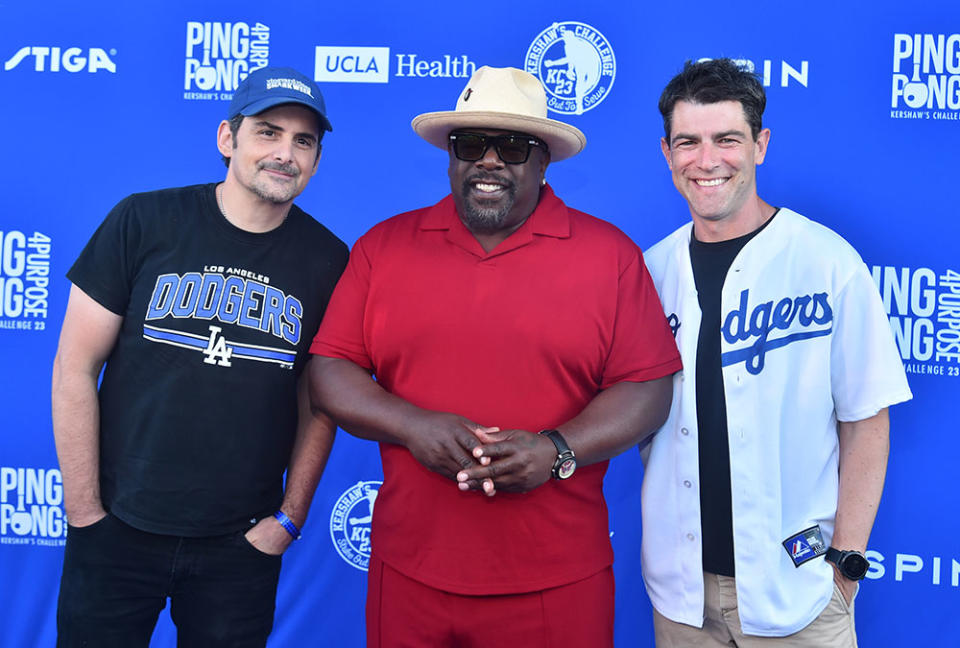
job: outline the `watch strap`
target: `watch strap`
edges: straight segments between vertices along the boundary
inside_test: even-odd
[[[553,443],[557,450],[557,457],[551,470],[552,477],[556,479],[567,479],[572,475],[576,467],[575,454],[568,445],[563,437],[558,430],[552,429],[546,429],[539,432],[549,438]],[[562,470],[564,464],[567,464],[569,471]]]

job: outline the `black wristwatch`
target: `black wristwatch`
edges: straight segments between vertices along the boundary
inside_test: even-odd
[[[577,464],[574,452],[570,449],[562,435],[555,429],[540,430],[540,434],[546,435],[553,443],[557,449],[558,455],[551,470],[553,478],[563,480],[570,478],[576,470]]]
[[[865,576],[869,567],[869,562],[863,554],[857,551],[844,551],[829,547],[826,552],[825,559],[835,564],[842,575],[849,580],[854,581],[862,580]]]

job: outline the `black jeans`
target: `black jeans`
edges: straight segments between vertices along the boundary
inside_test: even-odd
[[[222,536],[195,538],[151,534],[133,528],[109,514],[104,519],[84,528],[69,527],[57,610],[58,648],[85,646],[100,648],[146,648],[168,596],[171,602],[171,617],[177,628],[178,648],[263,647],[272,628],[281,557],[263,554],[247,542],[242,531]]]

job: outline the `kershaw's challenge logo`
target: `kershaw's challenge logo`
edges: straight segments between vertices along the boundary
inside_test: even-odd
[[[362,571],[368,571],[371,548],[370,540],[371,526],[375,503],[382,481],[361,481],[346,490],[336,502],[331,513],[330,524],[331,539],[338,553],[345,562],[353,567]]]
[[[564,114],[580,114],[599,105],[611,90],[616,75],[616,63],[613,51],[607,39],[592,26],[580,22],[566,21],[552,25],[538,34],[528,49],[525,58],[524,69],[541,80],[547,93],[547,109]]]
[[[222,335],[222,326],[210,325],[206,336],[147,324],[146,322],[171,317],[175,319],[213,320],[270,334],[295,346],[300,341],[303,306],[299,299],[269,285],[269,278],[243,270],[218,266],[204,266],[205,273],[165,274],[159,276],[149,303],[143,329],[143,337],[148,340],[203,352],[205,363],[228,367],[232,366],[232,357],[279,364],[282,368],[292,368],[296,357],[296,350],[256,345],[230,340]]]

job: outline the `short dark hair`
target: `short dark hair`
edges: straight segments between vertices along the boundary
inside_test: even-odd
[[[236,140],[239,129],[245,116],[243,114],[239,114],[228,120],[229,127],[231,132],[233,145],[236,149]],[[317,149],[315,160],[319,158],[321,150],[321,141],[325,132],[318,120]],[[230,156],[220,155],[226,167],[230,166]]]
[[[708,104],[726,101],[738,101],[742,106],[745,117],[755,141],[762,129],[762,116],[765,108],[766,98],[764,88],[757,75],[727,57],[694,62],[687,60],[682,71],[667,84],[660,98],[658,106],[663,118],[665,133],[668,143],[671,135],[672,119],[675,104],[679,101],[701,104]]]

